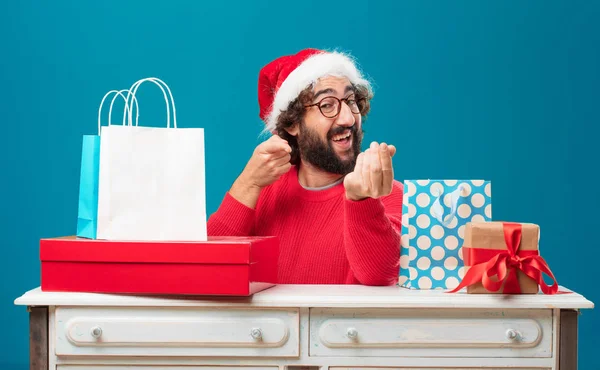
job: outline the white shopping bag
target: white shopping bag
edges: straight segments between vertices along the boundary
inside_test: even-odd
[[[177,128],[175,103],[169,87],[158,78],[147,78],[138,81],[132,85],[127,95],[134,99],[139,86],[146,81],[152,82],[161,88],[167,105],[167,124],[165,128],[141,127],[135,125],[123,126],[113,125],[102,127],[100,152],[97,239],[111,240],[182,241],[207,241],[206,219],[204,130],[200,128]],[[132,122],[132,110],[128,109],[129,122]],[[168,103],[171,103],[173,128],[171,125],[171,111]]]

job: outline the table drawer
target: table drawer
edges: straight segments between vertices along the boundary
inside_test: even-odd
[[[552,310],[447,310],[425,309],[420,310],[408,309],[310,309],[310,356],[365,356],[436,357],[552,357]]]
[[[130,307],[98,308],[66,308],[58,307],[55,314],[55,329],[56,355],[149,356],[261,356],[294,357],[299,355],[299,313],[297,309],[238,309],[213,307],[207,308],[142,308]]]
[[[505,367],[484,367],[486,368],[478,367],[329,367],[329,370],[553,370],[547,367],[539,368],[541,367],[531,368],[532,367],[527,368],[519,367],[517,368],[513,367],[509,368]]]
[[[196,366],[184,365],[180,366],[174,365],[152,365],[148,366],[140,365],[125,365],[121,366],[117,365],[57,365],[56,369],[59,370],[278,370],[279,366],[220,366],[222,365],[214,366],[208,366],[200,365]]]

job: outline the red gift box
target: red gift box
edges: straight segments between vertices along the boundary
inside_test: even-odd
[[[275,285],[277,278],[277,265],[279,250],[279,243],[277,237],[211,237],[205,242],[160,242],[91,240],[72,236],[68,237],[40,239],[41,291],[143,294],[220,295],[237,296],[248,296]]]
[[[556,294],[558,290],[558,284],[546,261],[540,256],[538,248],[539,225],[528,223],[500,222],[470,222],[466,224],[464,243],[462,247],[466,271],[465,275],[460,284],[449,293],[454,293],[466,287],[468,293],[536,294],[540,290],[546,294]],[[543,274],[549,275],[553,282],[549,287],[543,278]]]

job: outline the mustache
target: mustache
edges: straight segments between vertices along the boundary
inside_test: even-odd
[[[344,133],[345,132],[348,130],[350,130],[352,134],[355,134],[357,130],[356,125],[353,125],[349,127],[338,126],[329,131],[328,135],[328,139],[331,139],[333,136]]]

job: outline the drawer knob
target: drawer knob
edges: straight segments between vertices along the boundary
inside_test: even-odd
[[[259,328],[253,328],[251,331],[251,336],[256,340],[258,340],[262,338],[262,330]]]
[[[512,340],[519,340],[521,336],[519,332],[513,329],[509,329],[506,331],[506,335],[507,339]]]
[[[348,338],[353,339],[357,338],[358,334],[358,330],[352,327],[347,329],[347,334]]]
[[[102,329],[98,326],[96,326],[91,329],[91,333],[92,337],[96,338],[100,338],[100,337],[102,334]]]

